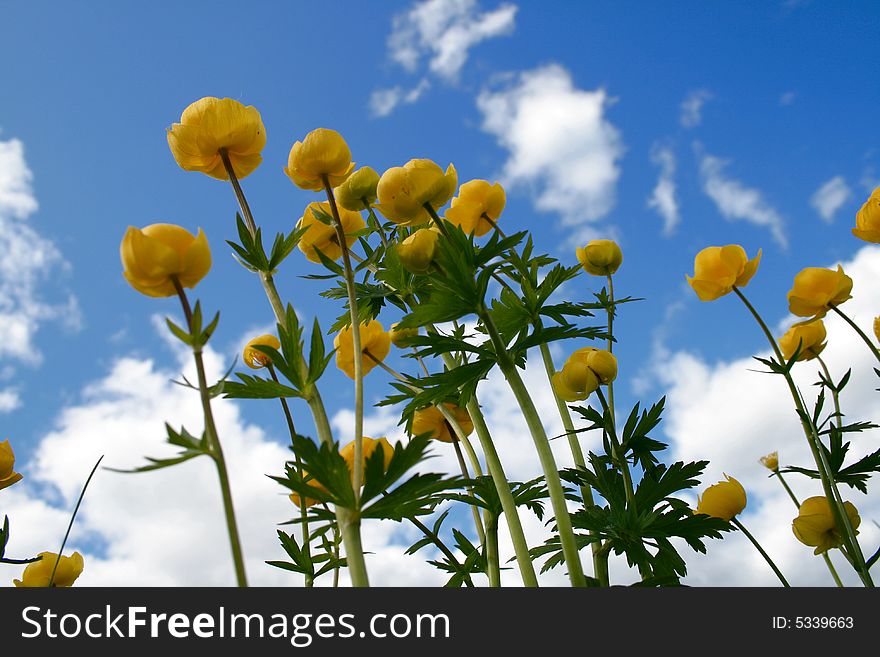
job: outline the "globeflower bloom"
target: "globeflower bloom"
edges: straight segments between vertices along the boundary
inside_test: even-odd
[[[856,214],[856,228],[852,230],[853,235],[865,241],[875,243],[880,243],[880,188],[878,186]]]
[[[418,230],[397,244],[396,250],[401,263],[408,272],[415,274],[424,274],[428,272],[434,259],[437,249],[437,244],[439,232],[432,227]]]
[[[497,222],[506,204],[506,195],[502,186],[497,183],[491,184],[485,180],[473,180],[461,185],[458,196],[452,199],[451,206],[446,212],[445,219],[462,229],[467,234],[472,234],[478,237],[485,235],[493,228],[492,222]],[[491,222],[484,217],[488,216]]]
[[[830,504],[825,496],[816,496],[804,500],[799,509],[799,513],[792,523],[793,532],[798,540],[808,546],[815,547],[814,554],[818,555],[843,544],[842,532],[836,526]],[[854,530],[858,528],[861,520],[856,508],[851,502],[844,502],[844,508]]]
[[[377,189],[378,209],[386,218],[400,225],[411,226],[429,223],[433,220],[424,206],[428,204],[436,211],[450,200],[457,186],[457,172],[451,163],[444,172],[434,161],[423,159],[412,159],[402,167],[389,168],[380,178]]]
[[[342,249],[337,237],[336,230],[333,225],[324,223],[315,216],[316,209],[330,217],[331,209],[329,202],[313,202],[308,205],[297,224],[297,228],[308,228],[298,243],[299,248],[311,262],[322,263],[317,251],[321,251],[328,259],[337,260],[342,256]],[[359,213],[337,207],[343,231],[346,236],[346,243],[349,248],[353,245],[357,238],[355,234],[366,227],[363,217]]]
[[[365,469],[367,461],[376,449],[381,449],[383,454],[384,468],[387,471],[394,453],[394,448],[385,437],[375,439],[368,437],[362,437],[362,468]],[[352,441],[340,449],[340,454],[343,458],[348,466],[349,470],[353,473],[354,469],[355,449],[355,441]]]
[[[842,267],[838,266],[836,270],[821,268],[806,268],[796,275],[792,289],[788,293],[789,309],[792,314],[803,317],[824,317],[832,305],[837,306],[850,299],[853,285],[852,279],[844,273]]]
[[[12,448],[8,440],[0,442],[0,490],[11,486],[19,481],[23,478],[21,474],[14,471],[15,456]]]
[[[790,360],[800,345],[800,351],[798,361],[806,361],[814,359],[823,351],[826,345],[826,329],[822,319],[815,319],[810,321],[795,323],[779,340],[779,346],[786,360]]]
[[[396,323],[391,325],[389,333],[391,342],[396,348],[405,348],[410,345],[405,344],[406,339],[419,335],[419,327],[409,328],[398,328],[398,324]]]
[[[879,343],[880,341],[880,316],[879,316],[874,319],[873,327],[874,333]]]
[[[743,247],[736,245],[706,247],[695,256],[694,277],[687,277],[688,282],[694,290],[701,301],[711,301],[719,298],[731,292],[734,286],[739,287],[745,287],[756,272],[761,258],[760,248],[756,257],[749,260]]]
[[[729,521],[744,510],[747,502],[746,493],[742,485],[734,478],[724,475],[727,480],[708,487],[698,501],[696,513],[703,514]]]
[[[558,397],[568,402],[584,400],[598,388],[600,384],[599,378],[586,364],[580,361],[573,361],[569,360],[560,371],[556,372],[551,378],[551,383]]]
[[[328,490],[320,483],[313,479],[309,480],[308,477],[308,473],[304,469],[302,473],[304,481],[310,486],[325,492]],[[296,492],[289,493],[289,499],[299,508],[303,509],[302,501],[302,497]],[[305,508],[309,508],[320,502],[314,498],[305,497]]]
[[[606,350],[589,347],[576,350],[569,358],[569,362],[580,362],[586,365],[596,376],[602,385],[607,385],[616,379],[618,371],[618,366],[616,357],[610,352]]]
[[[379,174],[368,165],[355,171],[340,185],[334,190],[337,203],[346,209],[352,211],[361,211],[371,206],[377,200],[377,187],[379,180]]]
[[[593,240],[584,247],[576,249],[577,258],[584,270],[590,274],[597,276],[604,276],[613,275],[622,263],[622,252],[618,244],[611,240]]]
[[[778,470],[779,466],[778,456],[778,452],[775,451],[760,458],[760,463],[765,467],[770,470],[774,472]]]
[[[41,559],[27,565],[20,580],[13,580],[15,587],[48,587],[52,579],[52,587],[71,587],[83,571],[84,567],[83,557],[79,552],[75,552],[69,557],[62,556],[59,561],[57,553],[47,552],[42,552],[38,555]],[[55,573],[52,578],[53,568]],[[57,569],[55,566],[57,560]]]
[[[271,358],[254,347],[261,346],[270,347],[278,351],[281,346],[278,338],[270,334],[265,334],[250,340],[246,345],[243,351],[243,359],[246,365],[253,369],[259,369],[265,367],[271,363]]]
[[[182,287],[191,289],[209,272],[211,265],[211,254],[206,237],[200,228],[196,237],[180,226],[160,223],[150,225],[142,229],[130,226],[126,231],[120,247],[120,252],[125,278],[133,288],[145,295],[153,297],[167,297],[177,294],[172,278],[176,277]]]
[[[288,165],[284,171],[294,184],[304,190],[319,191],[324,189],[324,176],[326,176],[331,187],[335,188],[344,182],[356,166],[351,160],[351,152],[343,137],[335,130],[319,128],[308,133],[302,142],[296,141],[289,152]]]
[[[221,150],[225,150],[237,178],[244,178],[256,169],[262,161],[261,152],[266,143],[266,132],[259,113],[253,106],[245,106],[240,102],[227,98],[205,97],[189,105],[182,113],[180,123],[175,123],[167,132],[167,140],[173,156],[180,167],[190,171],[198,171],[217,179],[228,180],[228,174],[222,159]]]
[[[389,333],[383,330],[381,323],[376,320],[371,320],[370,322],[359,326],[362,352],[361,359],[364,376],[368,373],[381,361],[389,354],[391,341]],[[348,375],[351,379],[355,379],[354,364],[354,349],[352,332],[350,326],[341,330],[334,339],[334,346],[336,350],[336,363],[338,368]]]
[[[415,411],[413,416],[411,433],[414,437],[423,434],[429,434],[432,439],[448,443],[454,442],[457,437],[450,424],[436,405]],[[453,417],[466,436],[472,433],[474,427],[469,412],[451,403],[444,403],[444,406]]]

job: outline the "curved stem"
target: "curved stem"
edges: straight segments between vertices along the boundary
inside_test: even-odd
[[[789,587],[789,584],[781,572],[770,557],[759,543],[739,520],[735,517],[730,520],[750,541],[763,557],[780,580],[784,587]]]
[[[877,360],[880,361],[880,352],[873,342],[855,322],[850,317],[845,314],[835,305],[830,305],[830,309],[832,310],[846,321],[857,333],[867,345]]]

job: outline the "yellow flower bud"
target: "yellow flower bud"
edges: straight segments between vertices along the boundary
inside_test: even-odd
[[[337,132],[331,129],[319,128],[308,133],[302,142],[296,141],[289,152],[288,165],[284,170],[293,183],[304,190],[319,191],[324,189],[324,175],[328,178],[331,187],[336,188],[350,175],[356,165],[351,160],[351,152],[343,137]]]
[[[832,305],[839,305],[850,299],[853,285],[852,279],[845,274],[841,266],[835,270],[820,268],[806,268],[796,275],[793,287],[788,293],[789,309],[792,314],[803,317],[824,317]]]
[[[397,328],[399,324],[395,323],[390,326],[390,338],[393,345],[399,348],[405,348],[409,346],[405,342],[407,338],[413,337],[419,335],[419,328]]]
[[[569,358],[569,362],[580,362],[586,365],[596,376],[602,385],[607,385],[616,379],[618,371],[618,366],[616,357],[610,352],[606,350],[590,347],[586,347],[575,351]]]
[[[329,259],[336,260],[342,256],[342,249],[337,237],[336,230],[333,225],[324,223],[315,216],[315,211],[318,210],[331,217],[331,208],[329,202],[313,202],[308,205],[297,224],[297,228],[308,228],[299,241],[298,247],[311,262],[321,263],[321,259],[317,253],[318,249]],[[366,227],[363,217],[358,213],[338,207],[339,216],[348,247],[352,246],[357,238],[355,234]]]
[[[878,186],[856,214],[856,228],[852,230],[853,235],[865,241],[875,243],[880,243],[880,188]]]
[[[576,249],[576,255],[584,270],[592,275],[601,276],[606,276],[614,274],[622,263],[622,251],[615,241],[602,239],[589,242],[585,247]]]
[[[269,334],[265,334],[252,339],[246,345],[243,351],[243,359],[246,365],[253,369],[259,369],[264,367],[271,363],[271,358],[254,347],[261,346],[271,347],[276,350],[280,350],[280,341],[273,335]]]
[[[28,564],[23,573],[21,580],[13,580],[15,587],[48,587],[51,579],[53,587],[71,587],[75,581],[83,571],[84,567],[83,557],[79,552],[75,552],[69,557],[62,556],[59,561],[57,553],[47,552],[41,552],[39,561]],[[58,560],[57,568],[54,566]],[[52,578],[53,568],[55,573]]]
[[[696,512],[729,521],[744,510],[747,502],[746,493],[742,485],[735,479],[724,474],[727,481],[722,481],[707,488],[699,499]]]
[[[377,200],[377,187],[379,180],[379,174],[368,165],[353,172],[335,191],[336,200],[339,205],[350,211],[361,211],[372,205]]]
[[[173,296],[177,293],[171,277],[176,277],[183,288],[192,288],[209,272],[211,265],[211,254],[206,237],[200,228],[196,237],[180,226],[169,224],[153,224],[142,229],[131,227],[127,229],[120,247],[120,253],[126,279],[133,288],[145,295],[155,297]]]
[[[779,340],[779,346],[786,360],[791,359],[800,344],[800,352],[797,361],[806,361],[814,359],[823,351],[826,345],[826,330],[822,319],[814,319],[794,324]]]
[[[362,439],[362,468],[366,469],[366,462],[377,448],[383,451],[384,469],[387,471],[394,453],[394,448],[385,437],[375,439],[364,436]],[[340,449],[340,453],[348,466],[349,470],[353,473],[354,469],[355,449],[355,441],[352,441]]]
[[[361,324],[359,328],[360,332],[362,354],[361,359],[364,376],[368,373],[381,361],[389,354],[391,341],[389,333],[383,330],[382,324],[375,319],[366,324]],[[336,363],[338,368],[347,374],[350,378],[355,379],[354,364],[354,349],[352,332],[350,326],[339,332],[333,341],[336,349]]]
[[[492,224],[483,215],[488,216],[493,222],[497,222],[506,204],[506,196],[503,188],[499,183],[491,184],[485,180],[473,180],[463,184],[460,188],[458,196],[452,199],[451,206],[445,214],[445,219],[459,227],[467,234],[472,234],[478,237],[485,235],[492,229]]]
[[[431,438],[442,442],[451,443],[457,438],[451,426],[437,406],[431,406],[414,412],[411,432],[414,437],[423,434],[430,434]],[[465,435],[470,435],[474,428],[469,412],[451,403],[444,403],[444,407],[448,410],[461,428]]]
[[[13,450],[8,440],[0,442],[0,490],[11,486],[22,479],[22,475],[14,471],[15,458]]]
[[[743,247],[736,245],[729,245],[721,247],[708,247],[699,252],[695,258],[695,272],[693,277],[687,277],[688,282],[702,301],[711,301],[719,298],[731,292],[734,286],[745,287],[756,272],[761,258],[760,248],[756,257],[749,260]]]
[[[396,245],[397,255],[405,269],[414,274],[424,274],[428,272],[435,256],[437,249],[438,232],[432,228],[423,228],[416,231],[401,242]]]
[[[760,463],[765,467],[770,470],[774,472],[779,468],[778,459],[778,452],[775,451],[760,458]]]
[[[815,547],[814,554],[818,555],[843,544],[843,529],[836,526],[830,504],[827,498],[823,496],[816,496],[804,500],[799,509],[799,513],[792,523],[792,527],[794,534],[799,541],[808,546]],[[855,506],[849,502],[844,502],[844,508],[854,530],[860,525],[860,517]]]
[[[198,171],[217,179],[227,180],[228,176],[220,152],[225,149],[236,177],[242,179],[255,170],[262,161],[261,152],[266,143],[266,132],[259,113],[253,106],[245,106],[236,100],[224,98],[205,97],[191,104],[183,111],[180,123],[175,123],[167,132],[167,140],[175,160],[181,168],[191,171]]]
[[[551,378],[551,384],[559,398],[567,402],[580,401],[585,399],[600,386],[600,382],[595,373],[581,361],[568,361],[561,370],[555,373]]]
[[[376,206],[385,217],[398,224],[409,226],[430,223],[432,219],[424,207],[428,203],[435,212],[447,203],[454,193],[457,186],[457,172],[451,163],[445,173],[436,163],[426,159],[412,159],[402,167],[394,167],[386,171],[380,178],[377,189],[378,205]]]

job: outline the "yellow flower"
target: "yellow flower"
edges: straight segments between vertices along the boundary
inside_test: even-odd
[[[615,241],[602,239],[589,242],[585,247],[576,249],[576,255],[584,270],[592,275],[605,276],[614,274],[620,266],[623,258],[621,249]]]
[[[366,436],[362,438],[362,468],[366,469],[366,462],[376,449],[381,449],[383,453],[384,465],[384,470],[388,469],[390,463],[394,453],[394,448],[385,437],[374,439]],[[349,470],[353,473],[354,469],[355,447],[355,441],[352,441],[340,449],[340,453],[348,466]]]
[[[437,250],[437,241],[440,233],[433,226],[429,228],[421,228],[396,245],[396,251],[401,263],[412,274],[426,274],[430,268]]]
[[[297,224],[297,228],[309,228],[300,239],[298,246],[310,261],[321,264],[321,259],[317,253],[318,249],[329,259],[336,260],[342,256],[342,249],[337,238],[336,229],[330,224],[325,224],[316,217],[314,213],[316,209],[329,216],[331,215],[331,208],[329,202],[314,202],[309,204]],[[367,227],[360,213],[338,208],[340,221],[345,234],[347,247],[351,247],[357,238],[355,233]]]
[[[778,453],[779,452],[775,451],[760,458],[760,463],[765,467],[770,470],[775,472],[779,468],[778,459]]]
[[[584,362],[576,360],[569,360],[560,371],[556,372],[551,378],[551,384],[558,396],[565,401],[571,402],[584,400],[599,387],[600,382],[597,376]]]
[[[873,327],[875,335],[879,343],[880,341],[880,316],[879,316],[874,319]]]
[[[15,587],[48,587],[51,578],[53,587],[71,587],[75,581],[83,571],[84,567],[83,557],[79,552],[75,552],[69,557],[62,556],[59,561],[57,553],[47,552],[41,552],[38,556],[43,557],[38,561],[28,564],[23,573],[21,580],[13,580]],[[53,568],[55,570],[54,579],[52,576]],[[57,568],[54,566],[58,560]]]
[[[308,133],[302,142],[296,141],[289,152],[288,166],[283,170],[297,186],[306,190],[319,191],[324,189],[323,176],[327,177],[331,187],[335,188],[344,182],[356,166],[351,160],[351,152],[343,137],[337,132],[331,129],[319,128]]]
[[[729,521],[745,508],[747,502],[746,493],[742,485],[735,479],[724,474],[727,481],[720,482],[707,488],[699,499],[696,512]]]
[[[405,342],[407,338],[413,337],[419,335],[419,328],[398,328],[398,323],[391,324],[390,331],[389,330],[391,343],[396,347],[401,348],[405,348],[409,346]]]
[[[216,179],[227,180],[228,175],[220,154],[221,149],[225,149],[237,178],[244,178],[256,169],[262,161],[261,152],[266,143],[266,132],[259,113],[253,106],[245,106],[240,102],[227,98],[205,97],[189,105],[182,113],[180,123],[175,123],[167,132],[168,144],[178,165],[185,170],[202,172]]]
[[[798,540],[808,546],[815,547],[814,554],[819,555],[834,547],[838,547],[843,544],[842,532],[836,527],[832,511],[828,499],[822,495],[805,499],[799,509],[799,513],[792,523],[793,532]],[[849,502],[844,502],[844,508],[855,531],[860,524],[860,517],[855,506]]]
[[[171,277],[176,277],[183,288],[192,288],[207,274],[211,266],[211,254],[206,237],[200,228],[196,237],[183,228],[172,224],[153,224],[141,229],[129,226],[120,245],[120,253],[126,279],[133,288],[145,295],[155,297],[173,296],[177,293]]]
[[[596,376],[602,385],[607,385],[615,380],[618,372],[618,366],[616,357],[610,351],[589,347],[576,350],[569,358],[569,362],[580,362],[586,365]]]
[[[826,330],[822,319],[814,319],[794,324],[779,340],[779,346],[786,360],[790,360],[799,346],[801,350],[798,357],[798,361],[806,361],[814,359],[823,351],[826,345]]]
[[[14,471],[15,456],[12,448],[8,440],[0,442],[0,490],[11,486],[22,479],[22,475]]]
[[[246,365],[253,369],[260,369],[271,363],[271,359],[268,355],[254,348],[257,346],[262,346],[271,347],[276,350],[280,350],[280,341],[273,335],[269,334],[265,334],[252,339],[246,345],[243,351],[243,359]]]
[[[411,433],[414,437],[423,434],[431,434],[430,438],[451,444],[456,438],[456,434],[438,407],[432,406],[415,411],[413,416]],[[470,435],[474,428],[469,412],[451,403],[444,403],[445,408],[449,411],[461,428],[465,435]]]
[[[425,209],[425,204],[429,204],[436,211],[448,202],[454,193],[457,186],[457,172],[451,163],[445,172],[431,160],[423,159],[412,159],[402,167],[389,168],[380,178],[377,189],[378,205],[376,206],[385,217],[398,224],[409,226],[429,223],[433,220]]]
[[[493,222],[497,222],[506,204],[506,196],[503,188],[499,183],[491,184],[485,180],[473,180],[463,184],[460,188],[458,196],[452,199],[451,206],[445,214],[445,219],[459,227],[467,234],[472,234],[478,237],[482,236],[489,232],[493,226],[483,215],[488,216]]]
[[[370,372],[377,364],[376,360],[383,361],[390,351],[391,338],[388,332],[384,331],[380,321],[372,320],[367,324],[361,324],[359,328],[361,341],[362,354],[361,358],[364,376]],[[352,331],[350,326],[341,330],[334,339],[334,346],[336,350],[336,366],[354,380],[355,377],[354,368],[354,351]]]
[[[336,200],[338,204],[350,211],[362,211],[372,205],[377,200],[377,187],[379,180],[379,174],[368,165],[353,172],[335,191]]]
[[[820,268],[806,268],[796,275],[793,287],[787,294],[790,312],[795,315],[805,317],[824,317],[832,305],[839,305],[850,299],[853,285],[852,279],[845,274],[841,266],[835,270]]]
[[[852,230],[853,235],[865,241],[875,243],[880,243],[880,188],[878,186],[856,214],[856,228]]]
[[[307,471],[303,470],[303,479],[308,485],[322,491],[327,492],[328,489],[314,479],[310,479]],[[301,497],[298,493],[294,492],[289,494],[289,498],[297,507],[302,508]],[[307,497],[305,499],[305,508],[309,508],[320,502],[318,500]]]
[[[721,247],[708,247],[699,252],[695,258],[695,273],[693,277],[687,277],[688,282],[702,301],[709,301],[717,299],[731,292],[734,286],[745,287],[757,270],[761,256],[760,248],[756,257],[749,260],[743,247],[736,245],[728,245]]]

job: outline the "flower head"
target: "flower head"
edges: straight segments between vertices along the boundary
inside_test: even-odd
[[[419,327],[409,328],[398,328],[398,323],[393,323],[389,329],[391,343],[398,348],[405,348],[409,346],[406,342],[407,339],[419,335]]]
[[[760,458],[760,463],[765,467],[770,470],[774,472],[778,470],[779,466],[778,457],[778,453],[779,452],[775,451]]]
[[[696,512],[729,521],[744,510],[747,502],[746,493],[742,485],[735,479],[724,474],[726,481],[719,482],[707,488],[699,499]]]
[[[592,275],[601,276],[613,275],[622,263],[622,252],[618,244],[611,240],[602,239],[589,242],[585,247],[576,249],[576,255],[584,270]]]
[[[600,381],[594,372],[583,362],[569,360],[560,371],[556,372],[551,378],[551,384],[559,398],[569,402],[584,400],[599,387]]]
[[[221,150],[225,150],[237,178],[244,178],[256,169],[262,161],[261,152],[266,143],[266,132],[259,113],[253,106],[245,106],[236,100],[225,98],[205,97],[189,105],[182,113],[180,123],[175,123],[167,132],[168,143],[174,157],[180,167],[190,171],[198,171],[217,179],[228,180],[228,174],[222,159]]]
[[[450,443],[455,440],[456,436],[450,424],[436,405],[416,410],[413,416],[411,433],[415,436],[429,433],[431,438],[443,442]],[[451,403],[444,403],[444,406],[453,417],[466,436],[472,433],[474,427],[469,412]]]
[[[0,442],[0,490],[11,486],[22,479],[22,475],[14,471],[15,458],[13,450],[8,440]]]
[[[335,193],[337,203],[344,208],[351,211],[361,211],[371,206],[377,200],[377,187],[379,180],[379,174],[368,165],[355,171],[340,185],[336,188]]]
[[[830,504],[827,498],[823,496],[816,496],[804,500],[799,509],[799,513],[792,523],[793,532],[798,540],[808,546],[815,547],[814,554],[818,555],[843,544],[842,531],[836,526]],[[844,502],[844,508],[854,530],[858,528],[860,521],[860,517],[855,506],[849,502]]]
[[[431,218],[424,206],[428,204],[436,211],[448,202],[454,193],[457,185],[457,172],[451,163],[444,172],[434,161],[423,159],[412,159],[402,167],[389,168],[380,178],[377,189],[378,209],[386,218],[400,225],[412,226],[431,222]]]
[[[695,256],[694,277],[687,277],[688,282],[702,301],[711,301],[719,298],[731,292],[734,286],[743,287],[749,282],[757,270],[761,256],[760,248],[756,257],[749,260],[743,247],[736,245],[706,247]]]
[[[364,436],[362,439],[362,468],[366,468],[366,462],[377,449],[381,450],[383,454],[383,462],[384,470],[387,470],[389,466],[394,453],[394,448],[385,437],[375,439]],[[348,466],[349,470],[353,473],[354,469],[355,449],[355,441],[352,441],[340,449],[340,454],[343,458]]]
[[[406,270],[414,274],[424,274],[428,272],[436,254],[439,231],[434,226],[419,229],[397,244],[396,251],[401,263]]]
[[[336,260],[342,256],[342,249],[337,237],[336,230],[332,224],[326,223],[317,218],[316,212],[329,217],[331,213],[331,208],[329,202],[313,202],[308,205],[297,224],[297,228],[308,228],[298,243],[299,248],[311,262],[322,263],[321,259],[317,252],[319,251],[332,260]],[[355,234],[366,227],[363,217],[357,212],[338,207],[339,216],[348,247],[352,246],[357,238]]]
[[[328,180],[331,187],[335,188],[344,182],[356,166],[351,160],[351,152],[343,137],[337,132],[331,129],[319,128],[308,133],[302,142],[296,141],[289,152],[288,166],[283,170],[295,184],[303,190],[319,191],[324,189],[324,175]]]
[[[824,317],[832,305],[839,305],[851,298],[853,283],[852,279],[844,273],[842,267],[838,266],[837,270],[821,268],[806,268],[796,275],[792,289],[788,293],[789,309],[792,314],[803,317]]]
[[[826,345],[826,331],[823,320],[819,318],[794,324],[779,340],[779,346],[786,360],[791,359],[800,346],[798,361],[806,361],[814,359],[823,351]]]
[[[602,385],[607,385],[616,379],[618,371],[618,366],[616,357],[610,352],[606,350],[590,347],[586,347],[576,350],[569,358],[569,362],[575,361],[584,363],[596,376]]]
[[[171,277],[176,277],[183,288],[192,288],[207,274],[211,266],[211,255],[206,236],[201,230],[194,236],[182,227],[170,224],[153,224],[141,229],[129,226],[119,247],[125,278],[136,290],[148,296],[157,297],[173,296],[177,292]]]
[[[880,315],[874,319],[873,326],[874,333],[879,343],[880,341]]]
[[[361,359],[364,376],[389,354],[391,341],[389,333],[384,330],[380,322],[373,320],[359,326],[362,352]],[[355,377],[354,366],[354,348],[352,331],[350,326],[341,330],[334,339],[334,346],[336,350],[336,366],[354,380]]]
[[[314,479],[310,479],[307,471],[303,470],[302,473],[304,482],[310,486],[322,491],[328,492],[326,488]],[[298,507],[303,509],[302,498],[299,493],[293,492],[289,494],[289,499]],[[319,500],[307,497],[305,499],[305,508],[309,508],[319,503]]]
[[[62,556],[59,561],[57,553],[47,552],[42,552],[38,555],[42,558],[27,565],[20,580],[13,580],[15,587],[49,587],[51,579],[52,587],[71,587],[75,581],[83,571],[84,567],[83,557],[79,552],[75,552],[69,557]],[[51,576],[54,570],[54,578]],[[55,565],[57,560],[57,569]]]
[[[253,369],[259,369],[264,367],[271,363],[271,358],[266,354],[255,348],[258,346],[270,347],[278,351],[281,346],[278,338],[270,334],[264,334],[250,340],[246,345],[243,351],[243,359],[246,365]]]
[[[853,235],[865,241],[875,243],[880,243],[880,188],[878,186],[856,214],[856,228],[852,230]]]
[[[485,180],[473,180],[461,185],[458,196],[452,199],[451,206],[446,212],[445,219],[459,227],[467,234],[472,234],[478,237],[483,236],[491,230],[493,222],[497,222],[506,204],[506,196],[503,187],[498,183],[491,184]],[[487,220],[485,216],[489,217],[491,222]]]

